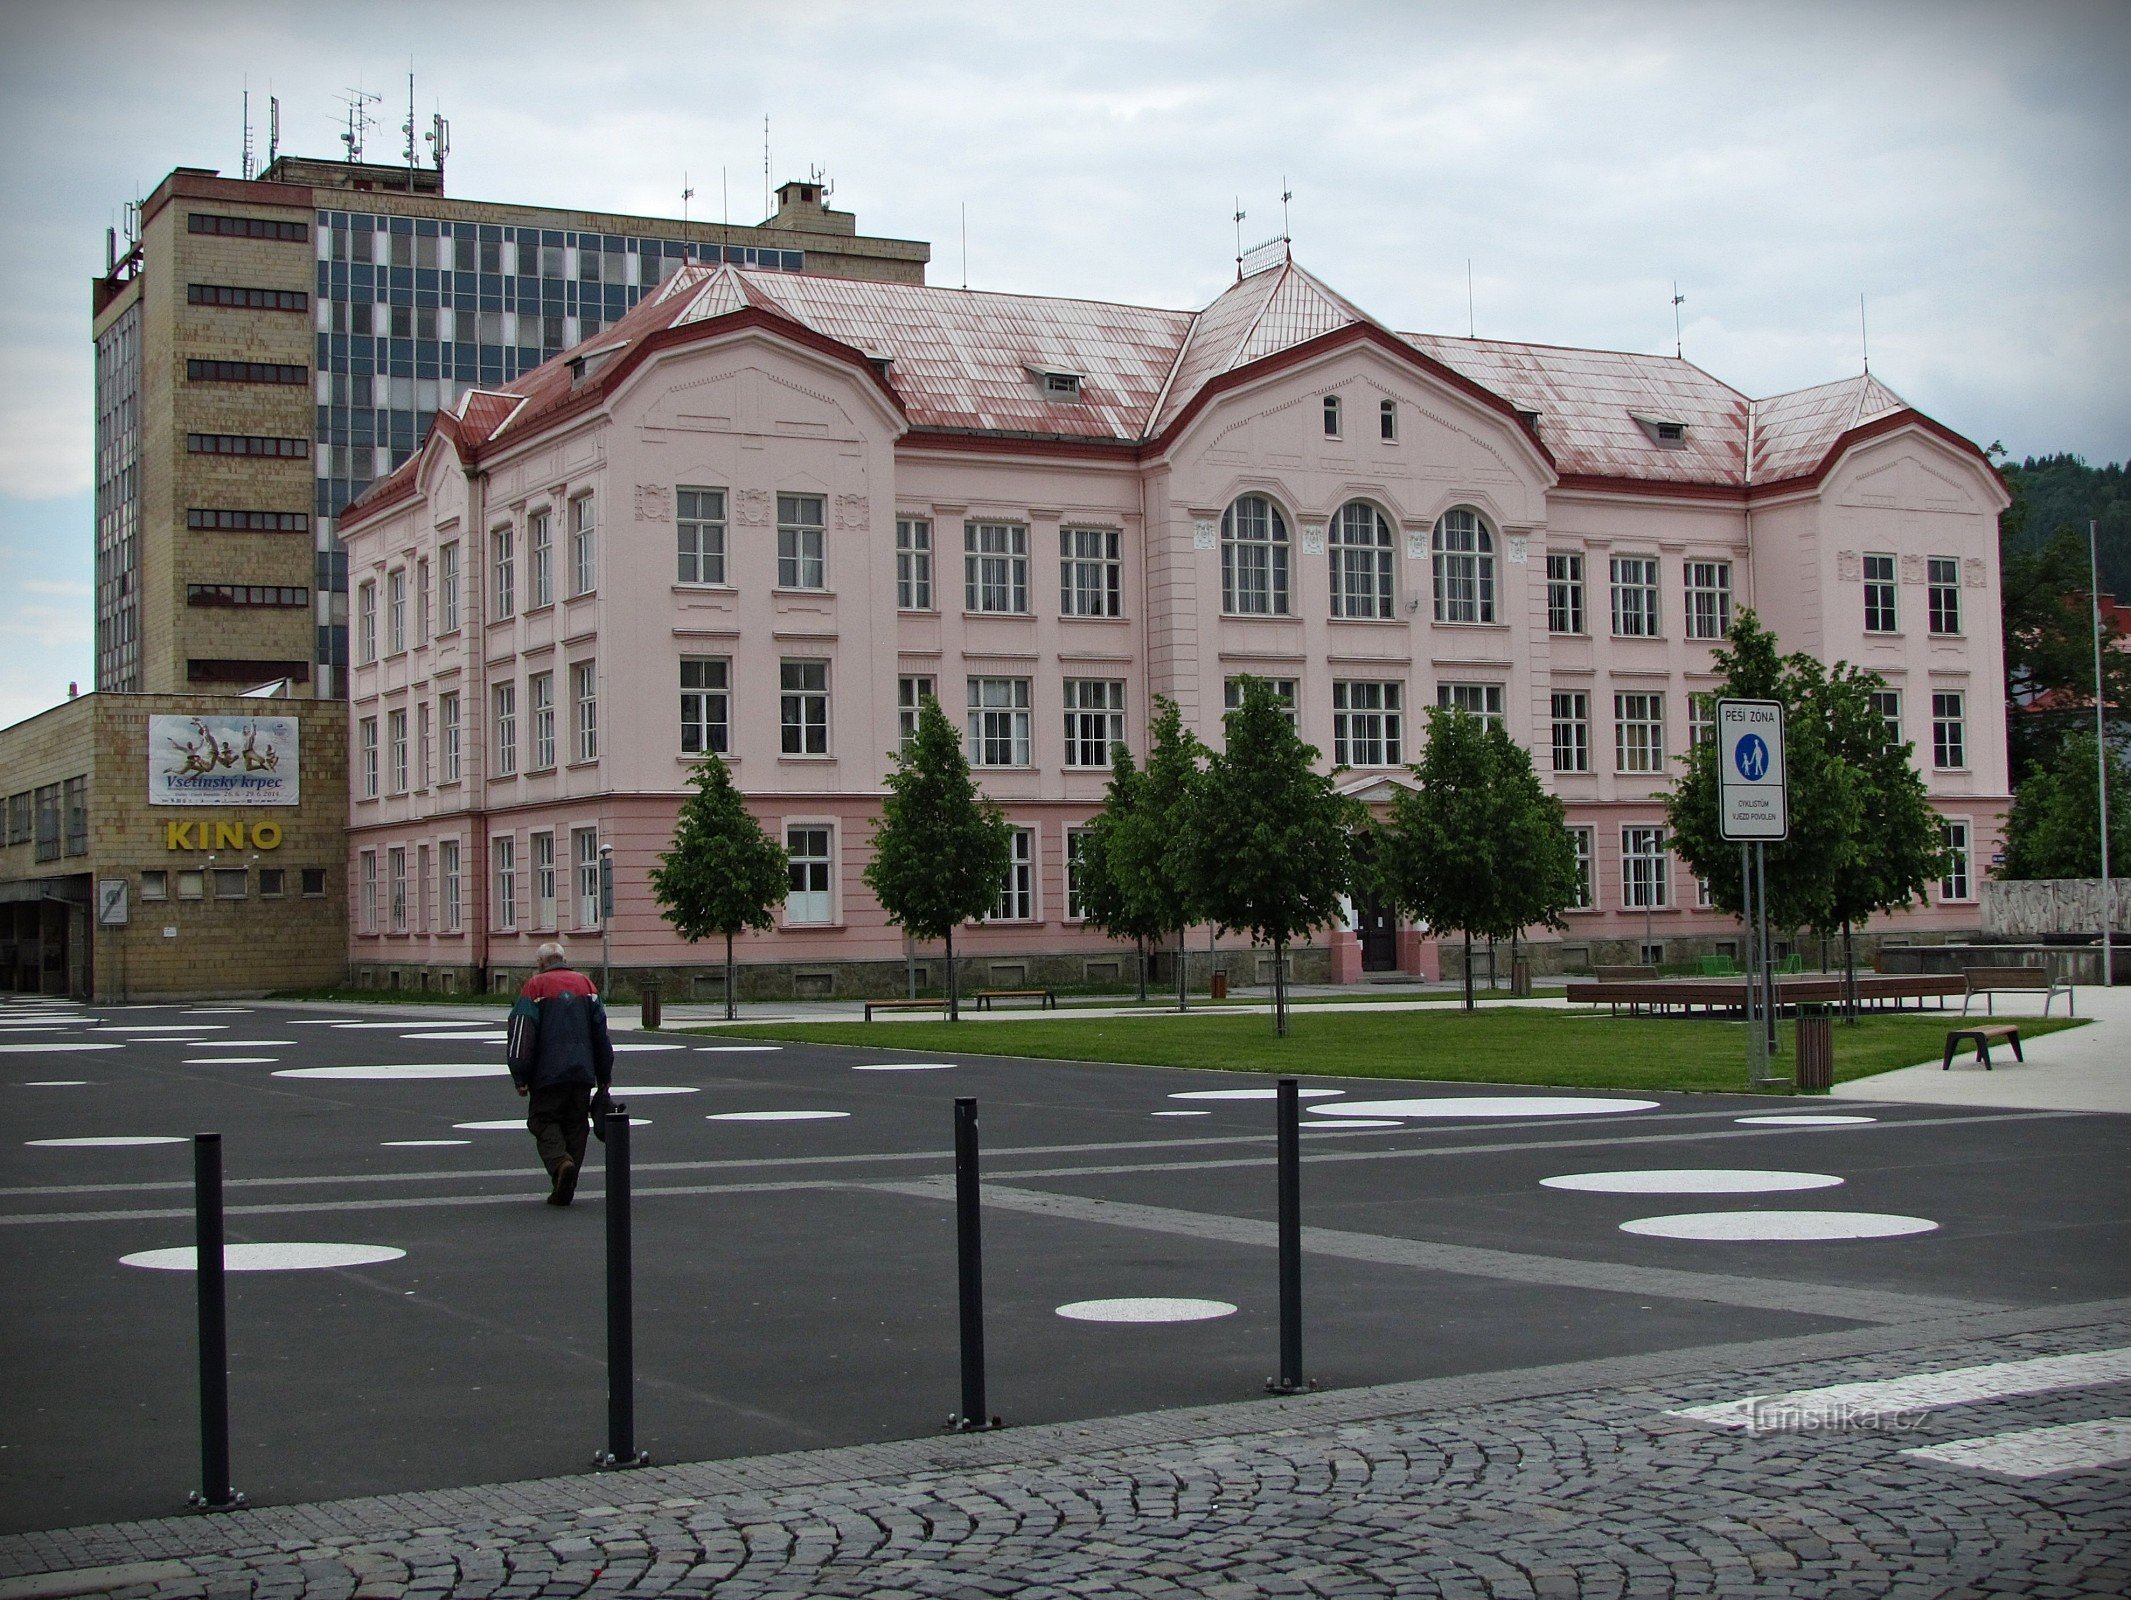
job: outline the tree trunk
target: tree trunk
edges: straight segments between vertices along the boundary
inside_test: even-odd
[[[1274,944],[1275,961],[1274,982],[1274,1004],[1277,1036],[1286,1037],[1289,1033],[1285,971],[1285,940],[1276,940]]]
[[[1464,1009],[1471,1011],[1476,1009],[1473,973],[1473,942],[1469,929],[1464,935],[1464,974],[1463,983]]]
[[[1186,943],[1187,928],[1180,925],[1177,932],[1177,994],[1178,1010],[1182,1012],[1188,1010]]]
[[[735,1000],[735,968],[733,935],[728,933],[725,939],[726,947],[725,978],[726,1020],[736,1020]]]
[[[953,930],[950,926],[945,933],[947,990],[948,1006],[947,1011],[948,1021],[954,1022],[959,1020],[958,999],[958,982],[953,950]]]
[[[1145,936],[1135,936],[1135,959],[1138,983],[1138,1001],[1144,1005],[1148,1000],[1148,957]]]

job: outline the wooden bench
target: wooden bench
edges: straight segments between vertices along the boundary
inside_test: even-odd
[[[1970,1002],[1979,993],[1986,998],[1987,1014],[1994,1015],[1994,992],[2041,992],[2045,993],[2044,1016],[2048,1016],[2050,1006],[2056,995],[2062,993],[2067,997],[2068,1015],[2076,1015],[2076,999],[2073,987],[2057,983],[2047,967],[2038,964],[2009,967],[1974,967],[1961,969],[1966,988],[1961,1014],[1967,1015]]]
[[[932,1010],[946,1011],[949,1002],[944,998],[927,999],[902,999],[866,1001],[864,1007],[864,1019],[870,1023],[876,1011]]]
[[[1941,1070],[1949,1070],[1956,1050],[1965,1042],[1973,1042],[1979,1060],[1986,1070],[1992,1070],[1988,1046],[1994,1041],[2010,1044],[2017,1060],[2025,1062],[2017,1024],[1992,1024],[1949,1030]]]
[[[1652,983],[1659,981],[1658,968],[1650,965],[1599,965],[1592,968],[1592,977],[1598,983],[1607,984]],[[1645,1002],[1638,998],[1608,998],[1610,1014],[1618,1016],[1620,1003],[1629,1003],[1631,1014],[1640,1013]]]
[[[1056,1009],[1055,992],[1049,988],[1029,988],[1025,989],[982,989],[976,992],[975,998],[978,1010],[991,1011],[993,1001],[1004,999],[1032,999],[1039,1002],[1038,1009]]]

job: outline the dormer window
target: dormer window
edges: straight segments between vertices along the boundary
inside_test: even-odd
[[[1663,449],[1684,450],[1687,440],[1688,424],[1677,419],[1630,413],[1653,444]]]
[[[1082,375],[1062,368],[1032,366],[1027,369],[1036,380],[1040,390],[1046,399],[1069,401],[1076,401],[1082,398]]]

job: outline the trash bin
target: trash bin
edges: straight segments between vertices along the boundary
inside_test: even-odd
[[[1211,975],[1210,986],[1211,999],[1218,1001],[1228,999],[1228,977],[1225,971],[1217,970]]]
[[[1831,1089],[1833,1080],[1833,1043],[1832,1012],[1830,1006],[1809,1004],[1799,1006],[1796,1030],[1795,1088],[1802,1093],[1826,1093]]]
[[[660,991],[655,984],[645,983],[640,985],[641,1023],[644,1029],[655,1030],[661,1027],[662,1010]]]
[[[1532,973],[1529,958],[1519,956],[1512,961],[1510,989],[1513,996],[1528,998],[1532,993]]]

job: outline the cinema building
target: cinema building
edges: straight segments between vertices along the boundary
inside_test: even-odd
[[[419,450],[342,517],[351,575],[349,965],[378,986],[486,986],[514,980],[545,938],[609,946],[618,981],[659,972],[679,995],[714,992],[723,951],[690,948],[666,927],[646,886],[695,760],[716,752],[793,862],[776,929],[741,941],[745,994],[883,993],[903,980],[906,946],[861,882],[891,754],[927,694],[965,725],[976,775],[1015,825],[1013,862],[992,917],[959,942],[978,981],[1099,981],[1129,974],[1128,952],[1081,923],[1072,877],[1079,831],[1100,803],[1112,741],[1138,745],[1158,693],[1210,744],[1238,677],[1271,679],[1344,788],[1375,803],[1408,781],[1428,706],[1457,705],[1506,724],[1566,806],[1583,866],[1584,904],[1536,947],[1541,968],[1719,950],[1737,936],[1666,847],[1661,800],[1678,754],[1707,731],[1713,652],[1736,608],[1751,606],[1791,648],[1880,671],[1889,728],[1913,744],[1958,863],[1924,906],[1889,925],[1926,938],[1976,927],[1976,875],[1998,844],[2008,799],[1995,521],[2007,495],[1981,452],[1868,375],[1756,400],[1678,358],[1394,333],[1276,250],[1199,312],[688,265],[594,340],[442,413]],[[1452,951],[1368,904],[1296,960],[1301,977],[1437,972]],[[1227,940],[1220,960],[1247,981],[1266,958]],[[601,926],[600,853],[614,863],[612,926]]]

